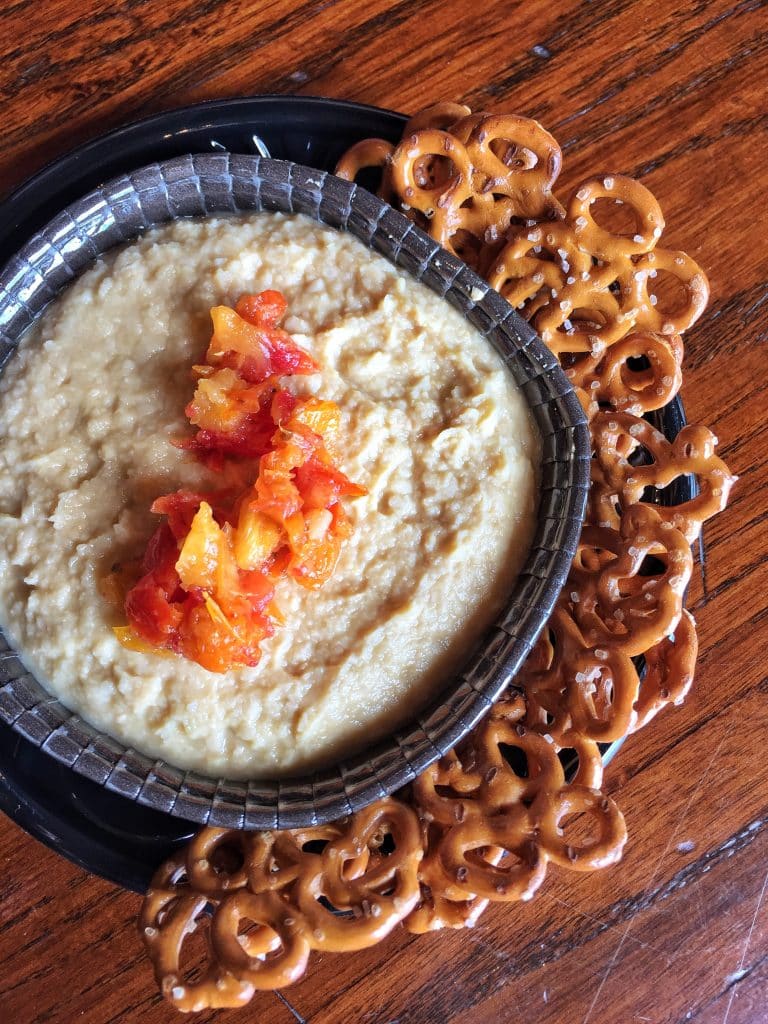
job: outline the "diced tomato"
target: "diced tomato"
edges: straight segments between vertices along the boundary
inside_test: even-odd
[[[259,510],[278,522],[284,522],[287,517],[299,511],[301,504],[301,497],[294,481],[294,471],[305,461],[306,455],[300,446],[292,441],[287,441],[260,459],[259,466],[259,473],[254,489],[255,495],[248,501],[252,508]]]
[[[137,583],[126,596],[125,609],[129,624],[136,630],[138,634],[152,644],[163,646],[173,631],[178,627],[181,617],[179,608],[171,603],[164,588],[158,585],[150,573]]]
[[[316,509],[329,508],[343,497],[358,497],[367,494],[366,489],[352,482],[339,470],[320,462],[313,456],[296,470],[295,478],[296,486],[300,493],[306,507]]]
[[[222,305],[211,309],[214,331],[206,358],[212,365],[219,365],[224,357],[233,353],[248,362],[238,362],[235,367],[247,381],[259,383],[271,375],[308,374],[318,371],[318,365],[310,355],[296,344],[288,333],[276,327],[268,328],[257,326],[244,319],[233,309]],[[232,365],[231,359],[227,365]]]
[[[256,294],[245,294],[238,301],[235,308],[238,315],[252,324],[268,328],[275,328],[283,317],[287,309],[287,301],[281,293],[275,290],[266,290]]]
[[[275,329],[269,332],[268,341],[270,349],[270,363],[273,374],[284,375],[309,375],[319,371],[319,365],[310,354],[296,344],[288,333],[280,329]]]
[[[208,430],[198,430],[194,438],[172,442],[175,446],[198,455],[218,454],[240,458],[256,459],[267,453],[271,446],[271,439],[275,431],[275,426],[269,413],[262,412],[254,416],[249,416],[234,429],[227,433]]]
[[[270,410],[271,417],[274,424],[279,426],[287,423],[291,418],[297,403],[296,397],[289,392],[281,389],[276,391],[273,397]]]
[[[176,541],[183,541],[189,532],[194,518],[202,502],[209,504],[218,520],[225,521],[227,517],[228,496],[226,492],[218,494],[184,491],[177,491],[155,500],[151,507],[152,513],[166,515],[168,525]],[[174,563],[178,555],[178,547],[176,543]]]

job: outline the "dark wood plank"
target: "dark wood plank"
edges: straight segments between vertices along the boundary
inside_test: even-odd
[[[759,1024],[768,1020],[768,768],[763,754],[768,727],[768,678],[762,653],[768,648],[768,567],[766,563],[768,267],[765,228],[768,39],[764,2],[704,0],[685,5],[646,0],[468,5],[457,0],[372,0],[367,5],[318,0],[302,5],[241,0],[167,0],[162,4],[12,0],[0,9],[0,103],[3,115],[0,190],[8,190],[54,155],[129,119],[197,100],[261,92],[291,92],[355,99],[407,111],[444,97],[499,111],[514,110],[540,118],[565,147],[564,192],[592,172],[611,169],[636,174],[658,194],[667,220],[666,243],[689,250],[711,276],[712,306],[688,336],[684,396],[690,417],[712,424],[721,438],[722,452],[742,478],[727,513],[706,527],[706,573],[690,590],[702,642],[696,683],[689,700],[628,741],[607,774],[608,787],[626,813],[631,838],[622,865],[594,877],[553,870],[531,905],[495,907],[472,932],[412,937],[399,930],[382,946],[349,956],[317,956],[305,979],[279,997],[265,992],[246,1010],[196,1015],[196,1020],[388,1024],[563,1023]],[[63,1024],[159,1024],[179,1018],[157,994],[134,927],[139,900],[75,869],[4,821],[0,848],[0,1022]]]

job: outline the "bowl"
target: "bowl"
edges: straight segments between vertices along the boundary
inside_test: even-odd
[[[0,633],[0,718],[48,754],[94,782],[153,809],[202,824],[253,829],[306,827],[344,816],[405,785],[465,736],[507,687],[545,624],[565,579],[576,548],[588,494],[590,447],[586,420],[579,401],[556,360],[525,321],[487,283],[398,212],[363,189],[327,173],[286,161],[225,153],[186,156],[147,166],[112,180],[66,208],[33,237],[0,272],[0,373],[26,330],[53,298],[100,255],[151,227],[176,218],[264,210],[301,213],[356,237],[454,305],[500,354],[527,401],[542,439],[541,477],[537,523],[530,552],[502,613],[480,639],[471,658],[418,717],[359,755],[309,775],[279,780],[231,781],[182,770],[128,748],[94,728],[43,689]]]

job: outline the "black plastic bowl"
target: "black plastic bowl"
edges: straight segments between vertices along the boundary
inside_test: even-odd
[[[417,719],[362,754],[313,775],[278,781],[237,782],[185,772],[126,748],[86,723],[43,689],[0,636],[0,718],[47,753],[94,782],[156,810],[199,823],[244,828],[297,827],[335,819],[403,786],[464,737],[506,688],[546,622],[573,558],[585,508],[589,474],[589,436],[582,408],[556,360],[526,323],[487,283],[392,208],[364,190],[323,171],[284,161],[226,153],[181,156],[116,178],[63,210],[24,246],[0,273],[0,367],[11,357],[20,338],[50,300],[101,254],[155,225],[180,217],[252,210],[299,212],[354,235],[455,305],[501,355],[529,404],[543,441],[538,522],[531,550],[502,615],[480,640],[475,654]]]

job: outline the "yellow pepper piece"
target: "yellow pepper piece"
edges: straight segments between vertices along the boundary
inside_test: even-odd
[[[224,627],[232,636],[237,637],[237,633],[218,604],[209,594],[204,594],[204,601],[206,608],[213,622]]]
[[[188,591],[193,588],[198,588],[214,593],[217,589],[217,569],[223,560],[226,537],[215,520],[210,505],[203,501],[193,519],[190,531],[185,539],[175,566],[184,589]]]
[[[239,568],[243,570],[253,570],[262,565],[269,557],[280,543],[281,535],[280,527],[264,513],[249,507],[248,502],[244,500],[239,516],[237,529],[235,533],[234,546],[235,559]]]
[[[291,415],[288,426],[289,430],[295,424],[303,424],[316,434],[320,435],[327,443],[335,441],[340,425],[340,410],[336,403],[310,397],[302,401],[294,410]]]
[[[113,632],[117,640],[125,649],[141,653],[156,655],[162,657],[170,657],[174,656],[172,652],[166,649],[158,648],[149,644],[138,636],[130,626],[121,626],[117,627],[113,627]]]

